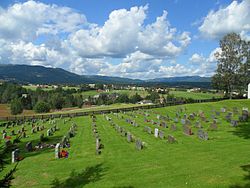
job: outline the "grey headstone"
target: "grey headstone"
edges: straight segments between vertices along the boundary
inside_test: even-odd
[[[160,130],[159,133],[159,137],[162,139],[164,139],[164,132]]]
[[[171,125],[171,130],[174,131],[178,130],[177,129],[177,126],[174,124]]]
[[[60,158],[60,143],[57,143],[55,149],[55,157],[56,159]]]
[[[18,161],[20,152],[19,149],[14,149],[16,150],[12,151],[12,163],[14,163]]]
[[[211,125],[210,123],[209,130],[217,130],[218,128],[217,124],[213,123]]]
[[[127,140],[128,142],[132,142],[132,134],[128,132],[127,133]]]
[[[183,133],[186,135],[192,135],[193,134],[191,128],[189,126],[185,125],[183,127]]]
[[[141,140],[137,139],[135,145],[136,143],[136,149],[138,150],[142,150],[143,149],[143,145]]]
[[[176,140],[174,136],[170,135],[168,135],[168,142],[171,143],[171,144],[176,142]]]
[[[231,126],[236,127],[238,126],[238,121],[236,120],[231,120]]]
[[[31,152],[33,150],[32,146],[32,142],[28,142],[25,147],[28,152]]]
[[[157,139],[159,134],[158,132],[159,132],[158,128],[155,128],[154,133],[154,135]]]
[[[203,140],[208,140],[208,133],[203,131],[202,129],[199,129],[197,134],[198,138],[199,138]]]

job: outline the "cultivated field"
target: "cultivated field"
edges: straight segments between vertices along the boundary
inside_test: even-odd
[[[190,98],[197,100],[200,99],[207,99],[218,98],[222,98],[223,96],[222,94],[218,94],[217,92],[217,94],[209,93],[192,92],[180,91],[170,91],[170,94],[173,94],[175,97]]]
[[[193,188],[236,187],[249,187],[250,183],[250,122],[241,122],[235,127],[231,124],[231,120],[237,120],[242,114],[242,107],[250,108],[250,100],[230,100],[213,103],[193,104],[154,109],[147,111],[139,111],[114,114],[100,115],[96,116],[96,121],[90,117],[82,117],[51,120],[45,122],[39,121],[34,123],[35,127],[44,125],[46,129],[31,134],[31,124],[25,123],[24,128],[28,137],[24,138],[17,145],[20,149],[20,155],[25,158],[19,162],[13,183],[13,187],[110,187],[176,187],[180,188],[187,187]],[[65,149],[70,153],[68,158],[55,159],[55,148],[37,149],[28,153],[25,149],[25,145],[28,141],[32,141],[33,148],[40,142],[39,138],[42,133],[49,139],[42,143],[55,144],[62,140],[74,123],[78,126],[75,136],[70,138],[70,147]],[[4,128],[9,136],[12,129],[17,132],[23,126],[15,126],[8,128],[0,127],[1,132]],[[97,134],[103,147],[100,147],[101,154],[96,155],[96,138]],[[47,130],[55,125],[61,129],[54,132],[53,136],[47,136]],[[159,128],[158,138],[145,131],[145,126],[154,132],[155,128]],[[15,165],[8,164],[4,171],[0,173],[0,178]],[[136,140],[142,141],[143,147],[140,151],[136,147]],[[198,138],[198,130],[202,130],[206,133],[209,139],[204,135]],[[124,133],[131,133],[133,142],[129,142]],[[168,138],[170,134],[176,141],[172,143]],[[184,114],[188,117],[183,125]],[[11,154],[7,153],[9,163]],[[184,125],[186,134],[182,133]],[[11,136],[11,141],[17,136]],[[2,146],[5,140],[1,139]],[[162,134],[166,137],[161,139]],[[187,135],[192,132],[192,135]]]

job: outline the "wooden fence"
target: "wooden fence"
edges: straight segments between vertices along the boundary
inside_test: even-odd
[[[189,102],[183,101],[178,101],[168,102],[164,104],[156,104],[140,106],[132,107],[121,108],[102,110],[97,110],[84,112],[66,113],[51,114],[35,115],[14,116],[12,116],[0,117],[0,120],[5,121],[28,120],[31,119],[45,119],[50,118],[71,117],[86,116],[94,114],[96,114],[94,115],[106,113],[105,114],[113,112],[113,113],[117,113],[123,111],[133,111],[141,109],[145,109],[160,108],[164,107],[171,106],[186,104],[196,103],[215,102],[220,101],[228,99],[229,98],[219,98],[215,99],[207,99],[197,100],[193,100]]]

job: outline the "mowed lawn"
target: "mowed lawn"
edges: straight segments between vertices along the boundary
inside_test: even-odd
[[[208,99],[217,98],[221,98],[224,96],[218,93],[215,94],[211,93],[202,93],[196,92],[198,93],[194,92],[178,91],[170,91],[170,94],[172,94],[176,97],[188,98],[197,99]]]
[[[60,130],[50,137],[48,142],[53,143],[57,143],[67,132],[74,121],[78,126],[77,135],[70,139],[71,145],[69,149],[69,158],[65,159],[54,159],[54,149],[48,149],[40,151],[35,151],[28,153],[24,151],[24,146],[28,141],[32,141],[33,146],[39,142],[39,137],[42,132],[37,133],[31,134],[31,125],[24,125],[27,132],[28,138],[23,138],[20,143],[21,155],[25,158],[18,165],[13,182],[13,187],[108,187],[164,187],[177,188],[189,187],[191,188],[202,187],[214,188],[219,187],[245,188],[250,186],[250,122],[241,123],[237,128],[231,127],[229,123],[225,121],[225,116],[233,107],[237,107],[241,111],[242,107],[248,107],[250,110],[250,100],[230,100],[213,103],[193,104],[160,108],[147,111],[150,115],[146,118],[157,121],[156,114],[167,115],[174,119],[177,110],[185,105],[186,109],[181,116],[202,110],[205,112],[205,116],[210,120],[210,123],[201,122],[204,130],[206,130],[211,122],[211,118],[212,110],[220,111],[221,107],[227,107],[226,113],[221,113],[218,119],[218,130],[214,131],[208,131],[209,141],[204,141],[199,139],[196,134],[198,129],[193,126],[199,118],[197,116],[192,123],[192,130],[195,135],[187,136],[183,134],[181,122],[177,123],[177,131],[172,131],[168,128],[157,127],[164,132],[165,136],[172,135],[177,139],[177,143],[169,144],[166,139],[162,140],[142,131],[146,125],[153,129],[158,126],[150,123],[144,122],[144,116],[138,110],[132,113],[120,114],[119,118],[114,114],[108,114],[113,122],[123,127],[137,138],[145,142],[146,147],[139,151],[135,147],[135,143],[128,143],[126,138],[117,133],[103,115],[98,115],[96,124],[101,140],[104,147],[100,156],[95,154],[95,139],[93,135],[91,117],[80,117],[74,118],[64,124],[62,119],[56,120]],[[138,123],[139,127],[134,127],[125,121],[126,118],[134,119]],[[9,170],[15,166],[9,163],[4,171],[0,173],[0,178]],[[46,128],[43,132],[46,136],[46,130],[53,125],[45,123]],[[233,119],[237,119],[238,115],[233,114]],[[171,120],[166,124],[170,125],[174,122]],[[16,130],[21,129],[21,126],[13,128]],[[7,129],[8,134],[12,128]],[[12,156],[9,152],[8,157]]]

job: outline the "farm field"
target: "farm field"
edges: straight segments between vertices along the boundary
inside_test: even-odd
[[[133,187],[163,187],[178,188],[188,187],[192,188],[201,187],[213,188],[218,187],[245,188],[250,185],[249,175],[250,171],[250,122],[238,122],[238,126],[234,127],[225,118],[229,112],[232,120],[238,120],[243,107],[250,109],[250,100],[228,100],[219,102],[196,104],[190,104],[153,109],[145,111],[138,111],[115,114],[97,115],[95,120],[88,116],[82,117],[50,120],[45,122],[39,121],[34,123],[35,127],[45,126],[44,130],[31,134],[31,124],[25,123],[24,127],[27,137],[21,138],[21,142],[17,144],[20,150],[20,155],[25,158],[19,162],[12,183],[13,187]],[[69,152],[68,158],[55,159],[55,148],[38,149],[30,152],[25,151],[26,142],[32,141],[33,148],[40,142],[39,138],[42,133],[49,139],[43,143],[50,144],[55,144],[61,141],[64,135],[66,135],[73,124],[77,125],[76,135],[70,138],[70,147],[65,149]],[[183,134],[182,121],[186,113],[189,118],[190,128],[193,135]],[[152,134],[145,132],[145,126],[153,131],[157,128],[166,138],[157,138]],[[100,155],[96,155],[96,134],[93,130],[97,131],[102,145]],[[0,127],[0,132],[5,129],[9,137],[11,131],[17,132],[23,126],[16,126],[7,128]],[[209,140],[199,139],[197,135],[199,129],[207,132]],[[122,136],[124,132],[118,132],[122,129],[133,136],[133,142],[128,142],[127,137]],[[59,129],[51,136],[47,136],[47,130],[56,125]],[[0,178],[16,164],[8,164],[0,174]],[[136,140],[142,141],[144,147],[140,150],[136,149]],[[177,141],[173,143],[168,142],[168,134]],[[10,151],[6,153],[7,161],[11,162],[11,155]],[[197,120],[203,128],[197,128]],[[211,124],[216,124],[216,128],[211,129]],[[1,136],[1,145],[5,144]],[[11,136],[11,142],[16,136]],[[215,117],[217,122],[212,123]],[[176,126],[174,131],[172,125]],[[164,128],[163,124],[169,127]],[[190,114],[194,116],[192,120]]]
[[[196,99],[194,100],[199,99],[212,99],[213,97],[216,98],[221,98],[224,96],[220,94],[206,93],[197,93],[193,92],[179,91],[170,91],[170,94],[172,94],[176,97],[189,98]]]

